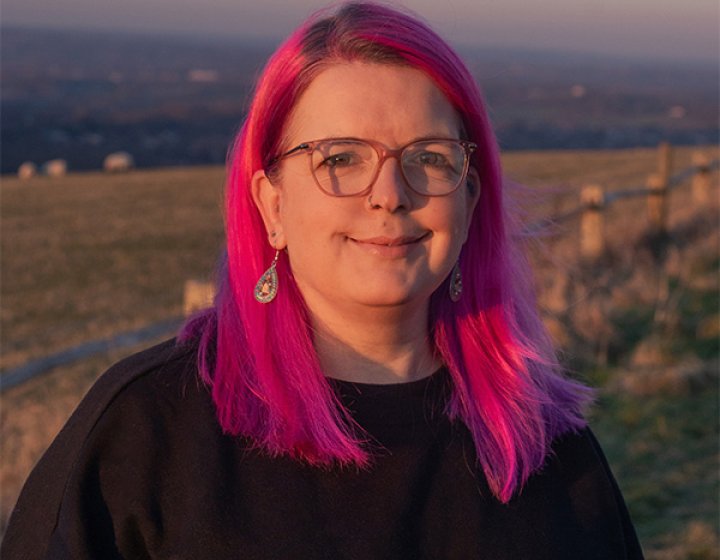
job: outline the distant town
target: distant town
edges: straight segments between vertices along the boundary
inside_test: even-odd
[[[1,173],[16,173],[23,167],[36,173],[97,169],[120,170],[124,167],[151,167],[224,163],[229,142],[242,120],[253,84],[274,44],[265,44],[103,33],[11,28],[2,28]],[[718,68],[710,63],[666,63],[575,54],[465,48],[464,55],[485,94],[502,149],[509,150],[598,149],[650,146],[666,140],[676,145],[701,145],[718,143]]]

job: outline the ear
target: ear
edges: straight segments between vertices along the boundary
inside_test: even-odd
[[[280,215],[280,207],[282,195],[280,187],[272,184],[263,170],[259,170],[252,176],[251,187],[252,197],[262,217],[267,232],[270,245],[279,250],[284,249],[287,245]]]

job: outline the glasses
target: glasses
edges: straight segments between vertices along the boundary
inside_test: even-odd
[[[310,170],[319,188],[328,195],[339,197],[366,195],[371,189],[385,160],[393,158],[399,162],[402,176],[410,189],[423,196],[443,196],[454,192],[464,181],[468,172],[470,156],[477,147],[474,143],[462,140],[437,138],[418,140],[397,149],[390,149],[378,142],[351,138],[331,138],[302,143],[272,160],[270,164],[272,169],[280,160],[305,151],[309,156]]]

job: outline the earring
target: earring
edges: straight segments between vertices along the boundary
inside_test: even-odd
[[[280,251],[276,250],[275,256],[270,266],[260,278],[255,287],[254,292],[254,296],[257,301],[264,304],[271,302],[276,297],[278,288],[278,278],[276,270],[276,266],[279,256]]]
[[[454,266],[450,278],[449,291],[449,295],[450,299],[454,302],[458,302],[461,298],[463,288],[461,271],[459,265],[459,261],[457,261]]]

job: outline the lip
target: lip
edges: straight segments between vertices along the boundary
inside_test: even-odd
[[[347,237],[354,245],[363,250],[375,255],[387,258],[399,258],[407,256],[411,251],[419,246],[423,241],[429,237],[430,232],[426,232],[418,235],[400,236],[396,237],[381,236],[359,239]]]

